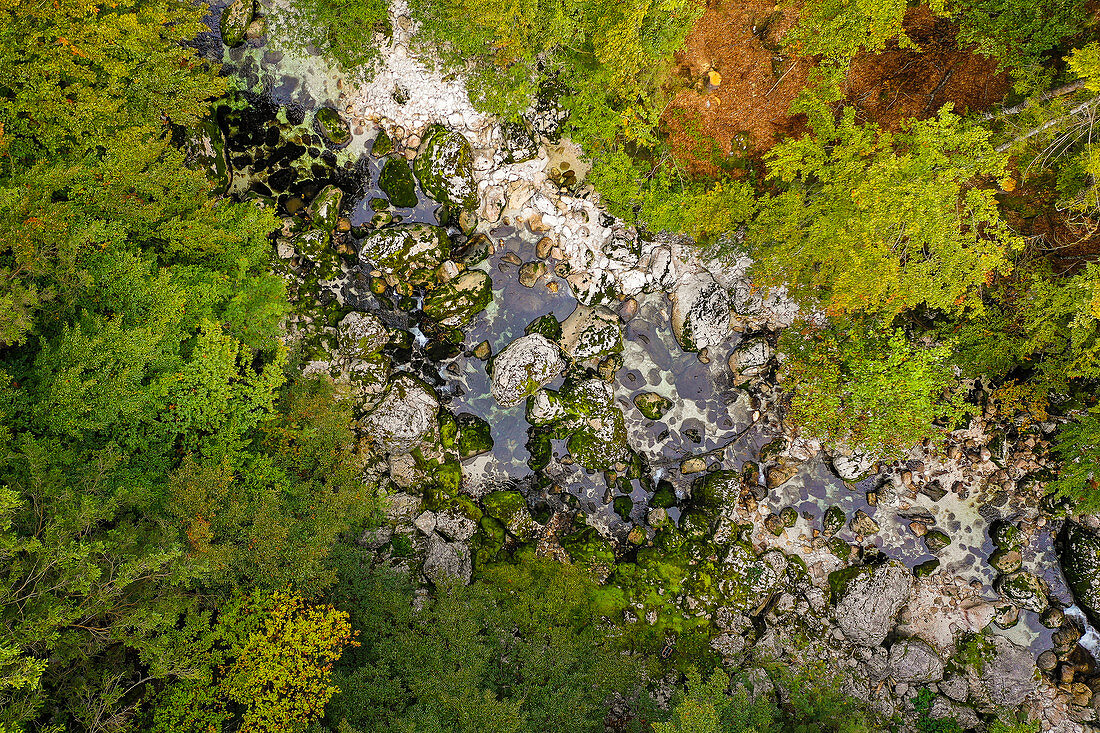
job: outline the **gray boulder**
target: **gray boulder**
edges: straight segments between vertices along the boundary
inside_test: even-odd
[[[557,345],[540,334],[534,333],[517,339],[504,348],[493,360],[491,374],[491,393],[499,404],[506,407],[516,405],[562,374],[565,365]]]
[[[456,542],[465,542],[473,536],[477,528],[476,522],[458,511],[452,509],[436,515],[436,521],[435,530],[448,540]]]
[[[360,423],[368,438],[384,452],[393,453],[406,453],[435,429],[439,407],[438,399],[431,388],[416,378],[402,373],[392,381],[386,394],[374,409]]]
[[[928,684],[942,679],[944,671],[944,664],[934,649],[927,642],[914,638],[898,641],[892,646],[889,653],[889,675],[897,682]]]
[[[388,332],[384,324],[375,316],[369,313],[353,312],[345,316],[339,323],[337,327],[340,353],[344,356],[350,358],[363,357],[377,353],[385,344],[388,338]]]
[[[985,706],[1014,708],[1036,689],[1037,682],[1035,678],[1036,668],[1034,658],[1028,650],[1016,645],[1001,635],[993,635],[994,654],[991,659],[985,662],[981,670],[968,669],[968,681],[972,698],[975,702]]]
[[[672,294],[673,302],[671,317],[673,331],[678,342],[685,351],[697,351],[705,347],[715,346],[725,341],[731,333],[733,312],[728,292],[708,273],[704,271],[696,276],[688,278],[678,284]]]
[[[622,326],[619,317],[609,309],[603,306],[591,307],[579,304],[574,311],[561,325],[561,337],[560,342],[563,352],[574,360],[603,357],[612,353],[621,352],[623,348]]]
[[[1094,624],[1100,623],[1100,533],[1073,522],[1067,522],[1060,542],[1060,557],[1063,573],[1077,603],[1088,615]]]
[[[435,584],[459,582],[464,585],[469,584],[472,573],[472,562],[468,548],[463,544],[455,542],[447,542],[437,535],[432,535],[428,541],[427,552],[421,569],[426,579]]]
[[[365,264],[374,266],[385,275],[417,285],[434,280],[436,270],[450,255],[450,239],[442,227],[419,223],[398,225],[375,231],[367,235],[361,242],[360,258]]]
[[[866,567],[845,569],[835,574],[834,591],[837,599],[835,617],[838,625],[847,638],[857,645],[872,647],[880,645],[896,623],[895,616],[907,600],[912,587],[913,577],[908,569],[895,560],[873,568]]]
[[[742,383],[763,374],[772,355],[772,350],[765,338],[758,337],[742,341],[735,351],[730,354],[728,364],[734,375],[735,383]]]

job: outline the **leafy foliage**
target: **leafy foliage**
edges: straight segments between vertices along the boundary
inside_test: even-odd
[[[801,7],[798,24],[783,38],[784,44],[807,56],[820,56],[826,62],[844,66],[859,52],[873,53],[883,50],[889,41],[896,39],[899,48],[911,48],[915,46],[901,28],[908,3],[903,0],[857,0],[853,3],[842,0],[812,0]],[[938,14],[943,12],[944,0],[934,0],[928,4],[931,11]]]
[[[1058,44],[1062,39],[1079,32],[1084,5],[1080,0],[1055,0],[1039,5],[1023,0],[955,0],[950,9],[959,22],[958,40],[962,44],[974,44],[978,52],[996,58],[1002,68],[1012,69],[1018,77],[1034,76],[1043,54]]]
[[[343,548],[337,556],[340,578],[331,595],[337,608],[346,609],[363,645],[344,656],[336,669],[336,680],[342,691],[332,702],[327,717],[334,729],[341,721],[360,730],[547,731],[602,731],[605,699],[615,691],[629,693],[641,668],[638,658],[623,655],[623,638],[595,614],[596,584],[580,570],[527,556],[520,564],[489,568],[485,577],[468,587],[442,588],[418,609],[411,606],[408,580],[381,569],[372,571],[359,549]]]
[[[856,123],[853,108],[846,108],[836,121],[827,108],[815,103],[808,107],[813,134],[779,144],[769,153],[769,170],[788,190],[763,200],[749,237],[758,244],[759,270],[769,285],[786,281],[806,304],[823,306],[831,313],[880,313],[889,316],[921,306],[956,313],[981,307],[980,292],[997,274],[1010,271],[1009,252],[1017,246],[1017,239],[1000,218],[992,191],[973,186],[980,176],[1003,177],[1004,161],[991,148],[986,131],[966,124],[946,107],[934,118],[914,123],[898,136]]]
[[[807,434],[825,440],[837,447],[861,448],[880,455],[899,455],[920,441],[943,432],[939,424],[951,425],[962,415],[962,406],[956,397],[943,397],[956,380],[950,368],[951,348],[946,345],[928,345],[911,342],[902,331],[876,331],[857,321],[822,329],[805,329],[803,339],[791,328],[782,335],[781,346],[790,357],[783,367],[784,377],[791,395],[788,419]]]
[[[1066,425],[1059,433],[1054,451],[1061,464],[1058,475],[1048,486],[1058,495],[1080,502],[1078,509],[1083,512],[1094,511],[1100,506],[1100,407],[1094,407],[1078,421]]]
[[[672,708],[670,721],[653,723],[653,733],[763,733],[772,729],[779,711],[771,701],[763,696],[759,702],[752,702],[744,685],[740,685],[734,694],[729,694],[730,676],[720,669],[715,669],[706,680],[697,671],[691,670],[687,675],[685,691],[679,695]]]
[[[305,42],[316,47],[348,71],[359,70],[369,70],[379,56],[376,37],[379,33],[387,35],[391,32],[388,14],[388,4],[382,0],[358,0],[351,2],[340,0],[295,0],[293,6],[297,12],[286,18],[277,17],[276,23],[288,27],[280,28],[291,41]]]

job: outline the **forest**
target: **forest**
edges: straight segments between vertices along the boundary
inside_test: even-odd
[[[0,733],[491,731],[637,731],[642,733],[1093,730],[1098,668],[1080,638],[1100,612],[1100,151],[1092,142],[1100,101],[1100,5],[1084,0],[789,0],[238,0],[210,5],[183,0],[0,0]],[[968,574],[958,549],[975,530],[983,575],[957,583],[961,609],[989,609],[985,623],[935,644],[919,628],[919,588]],[[444,112],[421,125],[354,119],[355,87],[390,115],[441,104],[433,87],[400,83],[411,63],[441,90],[461,81],[467,141]],[[622,389],[658,330],[703,396]],[[334,81],[311,126],[257,77],[257,68],[310,78],[295,58]],[[815,459],[846,499],[797,497],[796,472]],[[859,615],[884,614],[881,636],[845,625],[855,592],[880,583]],[[652,268],[666,250],[684,273],[628,290],[623,272]],[[985,684],[1016,675],[1028,689],[1017,697]],[[569,249],[581,233],[607,232],[598,250]],[[1004,652],[1012,626],[1041,632]],[[274,157],[295,145],[313,169]],[[554,306],[525,305],[533,281]],[[453,390],[446,367],[478,372]],[[794,315],[782,323],[766,309],[780,298]],[[531,197],[514,193],[546,161]],[[912,658],[931,644],[929,677]],[[1022,647],[1023,673],[1001,667]],[[753,429],[761,436],[750,452],[737,440]],[[914,476],[944,465],[939,483]],[[660,330],[637,326],[659,310]],[[493,187],[506,199],[489,216]]]

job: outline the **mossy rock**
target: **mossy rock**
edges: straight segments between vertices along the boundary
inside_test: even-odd
[[[246,37],[248,27],[254,15],[254,0],[235,0],[223,9],[220,21],[220,30],[223,43],[228,47],[233,47],[242,44]]]
[[[592,527],[586,527],[562,538],[561,545],[575,563],[593,566],[598,565],[605,565],[610,566],[614,564],[615,556],[611,543],[606,540]]]
[[[667,509],[676,505],[676,495],[673,485],[669,482],[663,479],[658,482],[656,489],[650,498],[648,504],[649,508],[662,508]]]
[[[473,171],[473,154],[470,144],[463,135],[436,124],[429,127],[423,135],[421,144],[413,164],[413,169],[423,190],[438,202],[468,209],[475,208],[477,201],[477,194]]]
[[[951,541],[950,537],[945,533],[939,530],[931,530],[925,534],[923,540],[928,550],[934,554],[938,553],[950,545]]]
[[[205,172],[208,179],[214,183],[216,192],[226,192],[232,181],[232,168],[228,163],[225,136],[217,123],[212,120],[203,120],[195,128],[186,130],[182,145],[185,156],[185,164],[190,168]]]
[[[568,429],[572,430],[567,443],[567,449],[576,462],[590,470],[606,471],[612,469],[616,463],[630,464],[634,457],[628,443],[624,416],[614,401],[614,390],[604,382],[593,379],[576,382],[567,382],[558,394],[561,406],[570,419]]]
[[[379,177],[379,186],[395,207],[404,208],[416,207],[418,201],[415,190],[415,181],[412,170],[405,158],[401,156],[393,156],[386,159]]]
[[[792,507],[788,506],[783,508],[779,513],[779,517],[784,527],[791,528],[796,524],[798,517],[797,511]]]
[[[717,509],[734,503],[740,494],[741,486],[741,476],[737,471],[725,470],[718,470],[696,479],[692,486],[692,500],[701,505]]]
[[[494,442],[490,430],[489,424],[478,416],[468,413],[462,413],[457,416],[458,434],[457,447],[460,458],[464,460],[491,451],[494,446]]]
[[[360,247],[360,259],[365,263],[374,265],[381,271],[413,286],[434,281],[436,269],[447,259],[450,248],[450,240],[444,228],[426,224],[415,223],[399,225],[375,231],[362,240]]]
[[[489,237],[482,233],[476,233],[467,242],[453,252],[453,258],[468,267],[472,267],[477,264],[485,260],[489,255],[492,243]]]
[[[328,107],[321,107],[315,114],[315,125],[319,133],[331,144],[338,147],[346,145],[351,139],[351,132],[349,123],[341,117],[335,109]]]
[[[552,341],[559,341],[562,331],[561,325],[553,314],[546,314],[538,318],[526,326],[524,330],[525,335],[536,333],[540,334]]]
[[[1020,571],[1001,576],[994,582],[994,589],[1001,594],[1002,598],[1020,608],[1028,609],[1037,613],[1043,612],[1049,606],[1044,582],[1037,576],[1028,572]]]
[[[501,147],[505,154],[505,161],[511,163],[518,163],[530,160],[538,156],[539,146],[531,132],[523,121],[505,122],[501,125],[502,138],[503,138]]]
[[[507,531],[523,543],[534,539],[537,529],[523,496],[518,491],[494,491],[482,498],[481,503],[482,509],[485,514],[500,521]]]
[[[563,352],[572,359],[582,361],[590,358],[598,359],[623,350],[622,324],[618,316],[608,308],[601,306],[590,307],[579,303],[573,312],[561,325],[560,344]]]
[[[441,491],[443,495],[449,498],[454,496],[461,490],[462,482],[462,471],[461,464],[456,461],[447,461],[437,466],[432,472],[431,477],[432,484]]]
[[[1020,531],[1014,524],[1006,521],[1000,521],[991,526],[990,535],[994,545],[1000,549],[1012,549],[1019,550],[1022,544],[1022,539]]]
[[[371,154],[379,158],[387,155],[394,150],[394,145],[392,139],[384,129],[380,129],[378,134],[372,143]]]
[[[369,313],[351,312],[340,321],[338,327],[339,348],[342,355],[348,358],[367,357],[380,351],[385,345],[389,338],[388,330],[379,318]]]
[[[438,418],[438,430],[440,445],[445,449],[450,450],[455,448],[458,439],[459,427],[457,420],[451,413],[444,409],[441,409]]]
[[[474,536],[472,543],[473,557],[475,565],[480,567],[500,559],[502,555],[506,539],[506,532],[502,522],[490,516],[482,516],[478,522],[478,530]]]
[[[833,536],[843,528],[846,520],[846,516],[843,510],[839,506],[833,505],[825,512],[822,523],[822,531],[825,536]]]
[[[989,565],[999,572],[1005,574],[1014,572],[1020,569],[1022,565],[1022,555],[1018,550],[1010,549],[998,549],[990,555],[988,561]]]
[[[634,404],[647,419],[656,421],[662,418],[672,406],[672,401],[661,395],[654,392],[646,392],[641,394],[636,395],[633,399]]]
[[[314,227],[330,233],[334,231],[337,224],[344,193],[339,187],[330,184],[321,190],[312,201],[308,209],[309,215]]]
[[[527,464],[530,469],[536,472],[541,471],[549,465],[552,457],[552,445],[550,437],[544,433],[539,431],[532,431],[529,436],[526,446],[529,453]]]
[[[625,521],[629,521],[631,512],[634,504],[632,499],[628,496],[619,496],[614,498],[613,503],[613,509],[618,516]]]
[[[476,315],[485,309],[492,300],[492,282],[488,274],[480,270],[468,270],[429,294],[424,300],[423,309],[426,315],[444,326],[460,327],[468,325]]]
[[[340,264],[339,257],[332,246],[330,233],[322,229],[310,229],[294,235],[291,242],[298,254],[315,265],[317,277],[322,280],[332,279],[340,270]]]
[[[920,578],[928,576],[935,572],[940,566],[940,559],[932,559],[916,565],[913,569],[913,573],[915,577]]]

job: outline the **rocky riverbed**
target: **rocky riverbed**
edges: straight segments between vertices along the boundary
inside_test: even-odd
[[[240,87],[188,141],[192,162],[214,170],[226,192],[277,209],[285,224],[273,238],[279,268],[290,278],[293,313],[286,324],[307,372],[328,375],[355,406],[362,439],[365,477],[388,496],[386,522],[360,539],[383,562],[407,568],[427,581],[469,580],[476,565],[502,559],[523,548],[596,567],[608,589],[629,602],[623,623],[648,625],[671,641],[690,628],[706,628],[713,648],[730,663],[761,671],[766,662],[825,662],[844,675],[846,687],[887,717],[913,721],[919,691],[932,691],[932,712],[974,727],[979,715],[1021,706],[1052,731],[1088,730],[1100,707],[1090,619],[1100,612],[1100,527],[1094,517],[1072,517],[1044,501],[1043,478],[1053,469],[1046,451],[1057,423],[998,422],[986,411],[936,445],[916,446],[903,462],[823,448],[817,441],[793,434],[783,420],[775,342],[798,311],[782,292],[759,292],[748,279],[749,258],[711,262],[686,238],[643,235],[605,213],[584,179],[587,167],[579,148],[556,135],[560,109],[532,109],[523,123],[502,123],[472,109],[460,78],[445,78],[412,56],[414,26],[400,1],[392,4],[393,37],[382,40],[382,63],[369,78],[348,77],[278,33],[281,8],[237,2],[216,7],[203,51],[222,60]],[[989,386],[970,384],[977,405]]]

